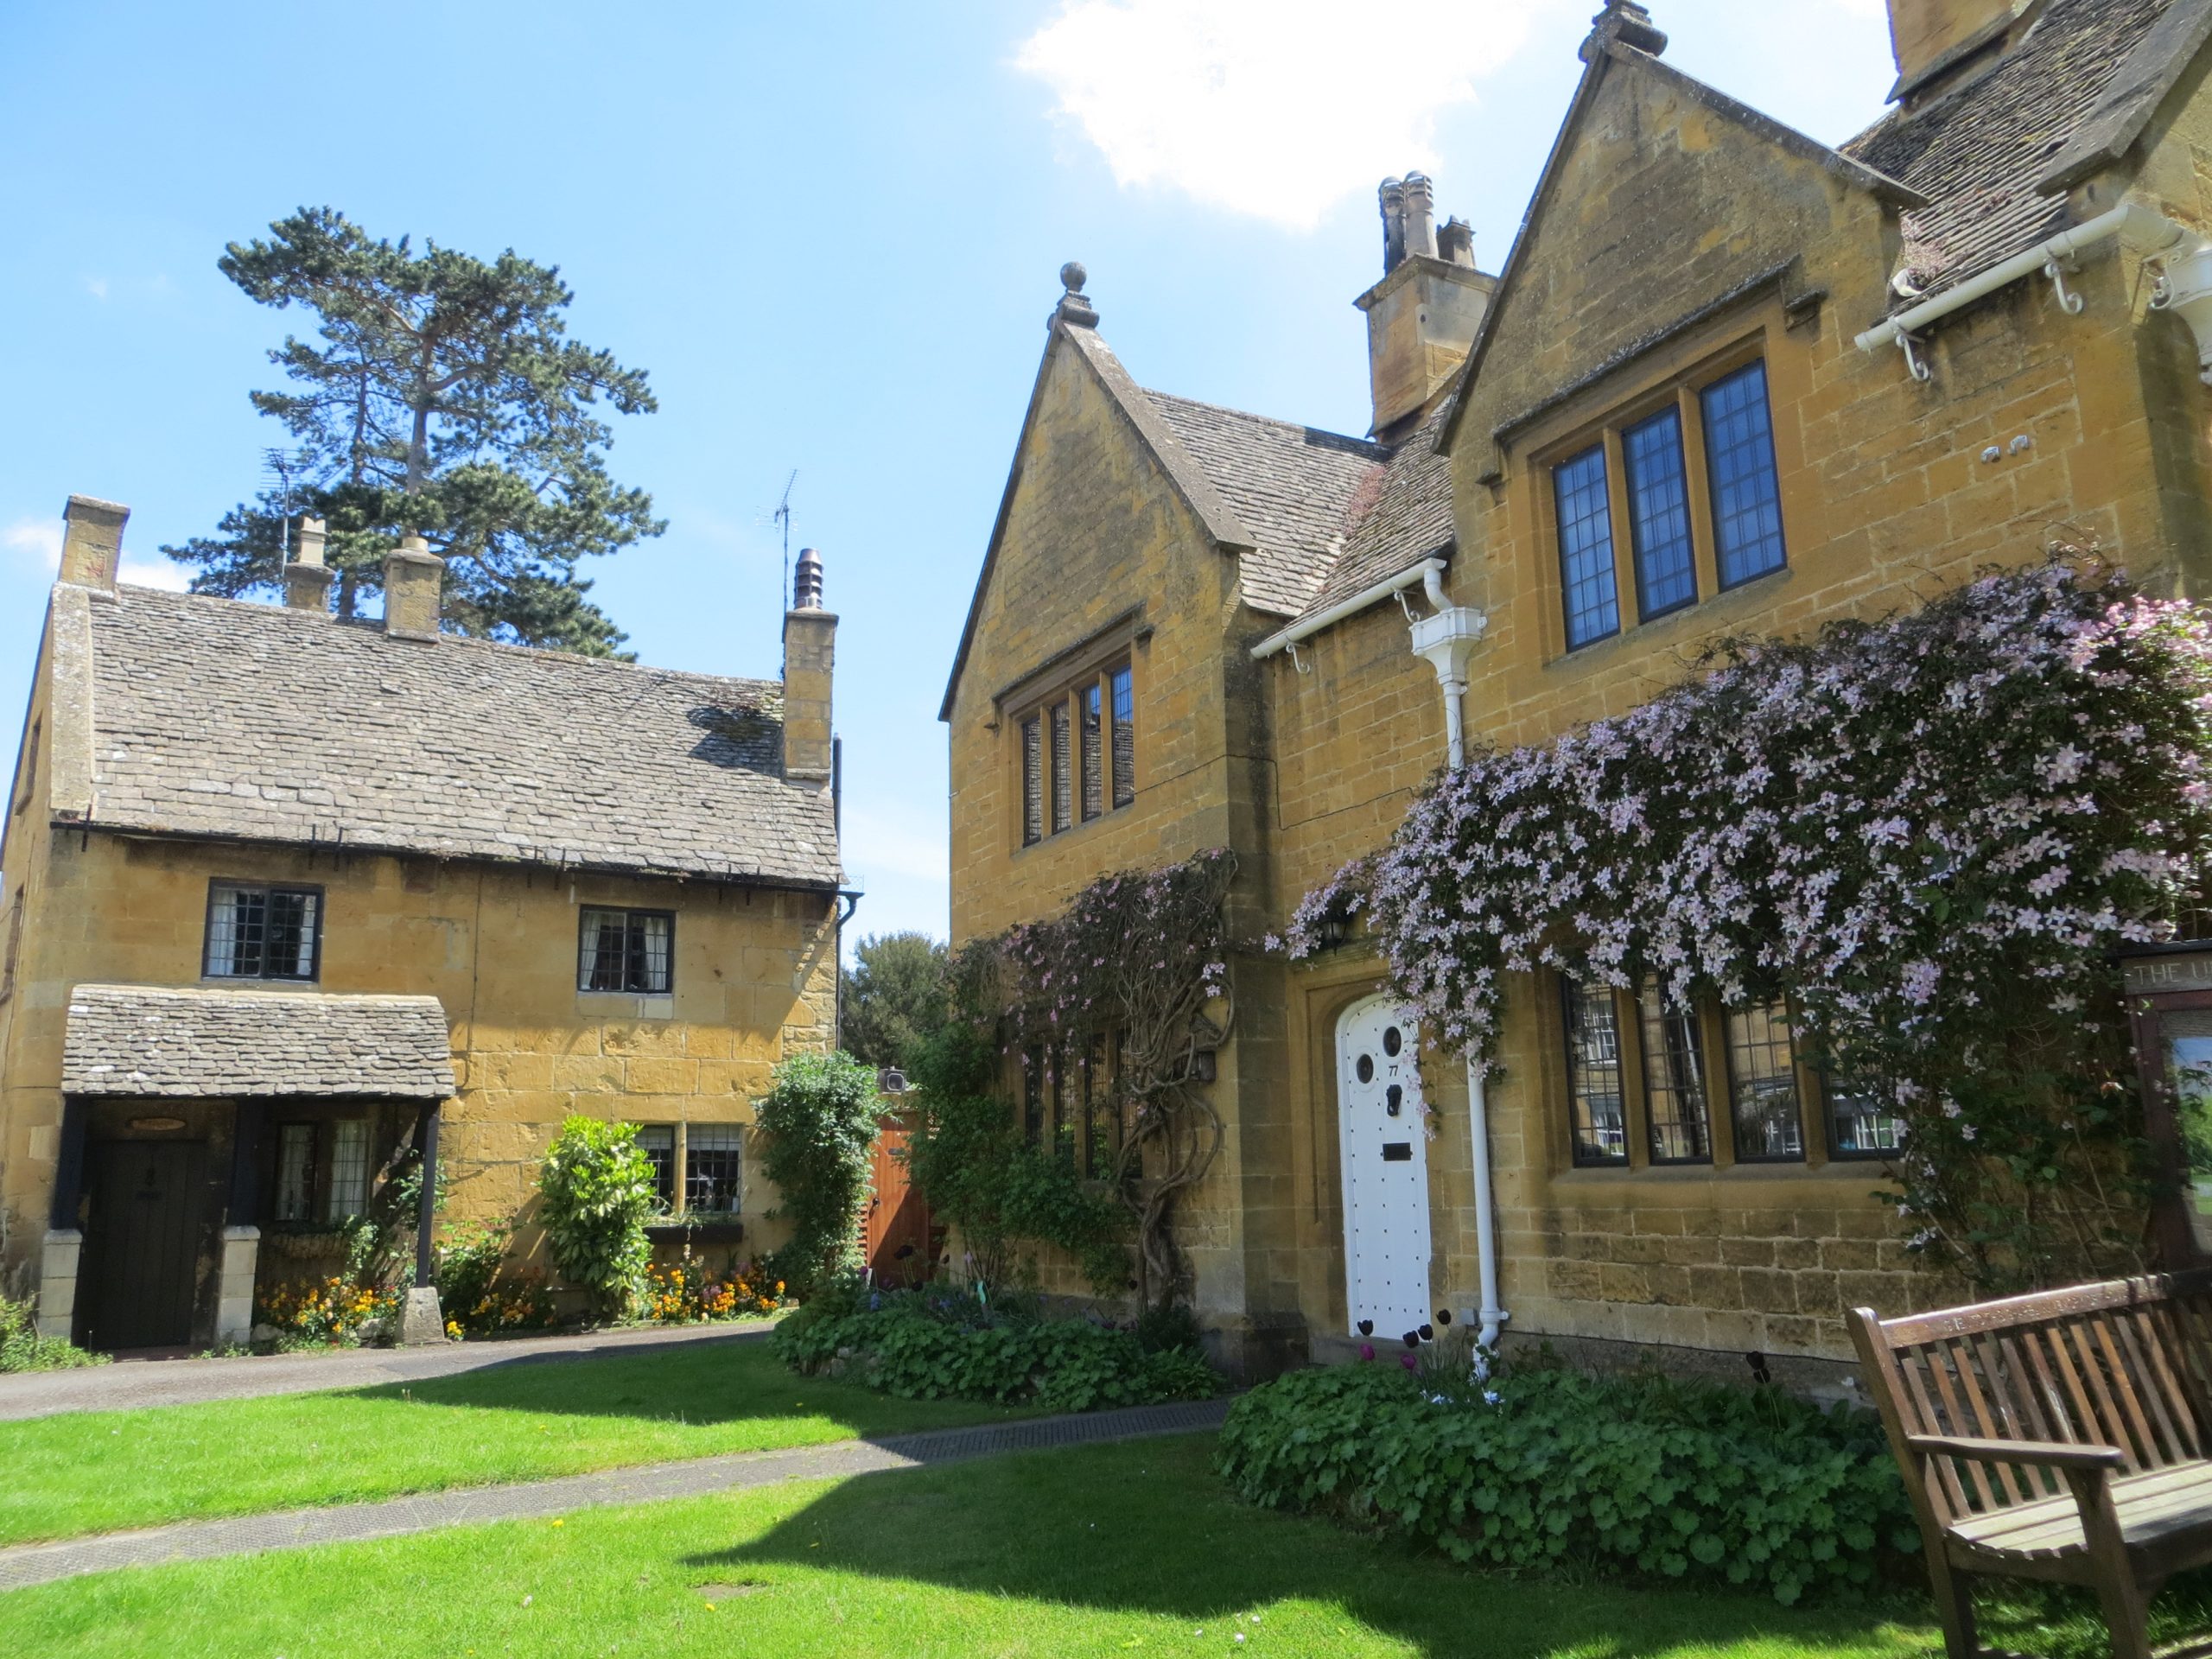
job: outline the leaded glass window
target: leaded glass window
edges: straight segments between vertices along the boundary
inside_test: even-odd
[[[1704,388],[1700,394],[1719,581],[1724,590],[1783,567],[1785,562],[1777,475],[1764,365],[1756,361]]]
[[[1068,830],[1073,823],[1074,786],[1071,766],[1071,737],[1069,704],[1065,701],[1053,703],[1050,710],[1052,772],[1052,830],[1056,834]]]
[[[314,980],[319,969],[320,893],[318,890],[219,882],[212,884],[202,972],[207,977]]]
[[[1103,753],[1103,697],[1101,685],[1095,682],[1081,688],[1077,695],[1079,719],[1078,738],[1082,817],[1086,821],[1100,817],[1104,810],[1104,756]]]
[[[1777,1000],[1726,1010],[1727,1045],[1736,1159],[1741,1161],[1796,1161],[1804,1157],[1801,1103],[1787,1007]]]
[[[651,1125],[639,1128],[635,1141],[652,1166],[656,1196],[660,1208],[664,1211],[675,1209],[675,1185],[676,1141],[674,1127],[667,1125]]]
[[[1045,791],[1041,719],[1033,715],[1020,724],[1023,814],[1023,844],[1037,843],[1043,837]]]
[[[581,911],[579,990],[662,995],[671,994],[673,914],[666,912],[588,906]]]
[[[1567,645],[1572,649],[1618,632],[1618,620],[1611,514],[1605,453],[1602,445],[1596,445],[1560,465],[1554,472]]]
[[[1628,1160],[1619,1027],[1613,995],[1608,988],[1569,977],[1562,979],[1573,1160],[1578,1164],[1623,1164]]]
[[[1646,621],[1694,603],[1697,595],[1680,411],[1671,407],[1621,433],[1639,617]]]
[[[1704,1054],[1695,1011],[1669,1007],[1658,986],[1647,982],[1638,995],[1650,1160],[1656,1164],[1707,1162],[1711,1160],[1710,1114]]]
[[[1135,795],[1134,766],[1134,702],[1132,670],[1126,664],[1110,671],[1109,677],[1111,702],[1111,776],[1112,804],[1116,809],[1132,804]]]
[[[686,1209],[705,1214],[735,1214],[741,1204],[741,1125],[690,1124],[685,1132],[685,1178]]]
[[[370,1123],[365,1119],[345,1119],[331,1123],[330,1171],[325,1217],[332,1221],[346,1221],[363,1213],[367,1206],[370,1169],[369,1165]]]
[[[288,1122],[279,1127],[273,1218],[280,1222],[307,1222],[312,1218],[315,1175],[315,1124],[310,1122]]]
[[[1826,1080],[1824,1092],[1829,1127],[1831,1155],[1840,1159],[1888,1157],[1902,1148],[1905,1124],[1893,1104],[1876,1085],[1854,1079],[1832,1077]]]

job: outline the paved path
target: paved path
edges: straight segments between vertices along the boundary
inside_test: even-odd
[[[466,1343],[412,1349],[361,1350],[245,1357],[133,1360],[78,1370],[0,1376],[0,1421],[74,1412],[124,1409],[415,1382],[495,1367],[610,1353],[649,1351],[695,1343],[757,1338],[772,1326],[761,1321],[680,1328],[645,1327],[581,1335]]]
[[[1141,1408],[647,1465],[527,1483],[435,1493],[378,1502],[164,1526],[66,1541],[0,1548],[0,1591],[117,1568],[409,1535],[459,1524],[560,1514],[583,1508],[706,1495],[798,1479],[830,1478],[954,1462],[1016,1452],[1108,1442],[1210,1429],[1219,1425],[1229,1402],[1219,1401]]]

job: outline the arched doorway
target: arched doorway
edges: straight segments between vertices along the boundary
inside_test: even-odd
[[[1394,1343],[1429,1320],[1431,1235],[1418,1027],[1408,1011],[1385,996],[1357,1002],[1339,1018],[1337,1032],[1338,1096],[1344,1206],[1347,1305],[1352,1332]]]

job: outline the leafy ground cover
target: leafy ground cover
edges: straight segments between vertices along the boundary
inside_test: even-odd
[[[1411,1373],[1395,1365],[1370,1364],[1294,1373],[1250,1393],[1233,1408],[1221,1437],[1220,1469],[1240,1496],[1261,1504],[1313,1511],[1398,1534],[1458,1560],[1503,1567],[1554,1569],[1570,1560],[1610,1573],[1764,1591],[1786,1604],[1809,1593],[1860,1592],[1910,1569],[1919,1547],[1910,1508],[1875,1417],[1840,1408],[1826,1412],[1780,1392],[1686,1383],[1655,1376],[1590,1377],[1563,1370],[1519,1370],[1484,1387],[1456,1365]]]
[[[558,1359],[526,1359],[409,1385],[0,1422],[0,1544],[54,1538],[171,1521],[357,1501],[460,1486],[494,1484],[721,1453],[782,1448],[1020,1415],[1017,1411],[965,1402],[915,1403],[834,1379],[794,1377],[756,1337]]]
[[[912,1291],[878,1291],[849,1283],[827,1290],[779,1323],[770,1344],[797,1372],[842,1374],[900,1399],[1028,1402],[1047,1411],[1071,1412],[1211,1397],[1222,1383],[1195,1345],[1148,1345],[1137,1333],[1076,1319],[1046,1319],[1018,1298],[989,1304],[968,1291],[931,1284]]]
[[[1211,1442],[1197,1437],[1037,1454],[543,1520],[454,1529],[418,1537],[108,1574],[0,1595],[0,1621],[17,1650],[65,1659],[283,1654],[292,1659],[429,1655],[874,1656],[1484,1656],[1484,1659],[1931,1659],[1942,1648],[1923,1611],[1903,1602],[1805,1613],[1752,1596],[1648,1591],[1477,1573],[1326,1525],[1236,1503],[1210,1471]],[[2043,1651],[2088,1659],[2101,1639],[2087,1624],[2031,1633]],[[1999,1623],[1988,1634],[2018,1646],[2024,1631]]]

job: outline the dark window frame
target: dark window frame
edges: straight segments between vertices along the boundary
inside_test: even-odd
[[[732,1123],[692,1122],[686,1124],[683,1141],[683,1193],[686,1214],[733,1217],[741,1214],[745,1158],[743,1125]],[[702,1181],[719,1185],[720,1177],[703,1173],[700,1166],[707,1159],[726,1159],[730,1160],[727,1205],[707,1205],[697,1202],[697,1189]],[[720,1140],[726,1133],[728,1138],[724,1145],[701,1145],[697,1137]]]
[[[1804,1128],[1806,1101],[1803,1069],[1797,1052],[1798,1037],[1787,999],[1775,997],[1764,1003],[1723,1006],[1721,1037],[1727,1087],[1726,1103],[1733,1163],[1798,1166],[1808,1164],[1810,1142]],[[1787,1071],[1795,1105],[1798,1148],[1795,1153],[1746,1153],[1738,1098],[1738,1046],[1728,1022],[1737,1014],[1778,1007],[1789,1045],[1789,1064]]]
[[[579,995],[621,995],[663,997],[673,996],[677,952],[677,913],[673,909],[595,903],[580,904],[575,951],[577,991]],[[594,914],[618,913],[626,917],[626,939],[624,953],[624,984],[617,988],[590,984],[591,971],[586,969],[584,957],[588,920]],[[668,926],[664,984],[656,988],[629,983],[633,957],[627,938],[630,925],[646,918],[665,919]],[[642,945],[636,955],[642,957]]]
[[[1837,1133],[1837,1103],[1852,1097],[1859,1091],[1824,1071],[1818,1074],[1820,1104],[1827,1156],[1830,1161],[1878,1162],[1896,1159],[1904,1150],[1902,1133],[1897,1145],[1887,1147],[1844,1147]],[[1902,1131],[1902,1120],[1897,1113],[1880,1113],[1898,1123]]]
[[[1604,436],[1562,458],[1549,467],[1553,500],[1553,532],[1560,585],[1561,613],[1567,651],[1575,652],[1620,635],[1622,624],[1617,566],[1618,531],[1611,510],[1611,467]],[[1580,493],[1588,486],[1569,482],[1569,474],[1595,460],[1597,507],[1573,521],[1580,528],[1602,518],[1605,534],[1589,545],[1570,549],[1566,507],[1569,493]],[[1602,545],[1604,558],[1579,582],[1569,560],[1593,551]],[[1578,586],[1605,588],[1603,601],[1579,609],[1575,596]],[[1578,634],[1578,619],[1595,619],[1609,614],[1611,620],[1601,627]]]
[[[1639,624],[1651,622],[1694,607],[1700,600],[1695,551],[1695,535],[1686,436],[1679,403],[1670,403],[1648,415],[1623,425],[1620,430],[1624,487],[1628,506],[1628,532]],[[1647,544],[1647,524],[1641,499],[1637,446],[1640,435],[1663,424],[1671,423],[1674,480],[1680,498],[1671,509],[1681,516],[1679,543],[1689,589],[1685,596],[1658,606],[1649,598],[1656,579],[1647,567],[1655,550]]]
[[[1015,735],[1019,824],[1019,851],[1109,817],[1135,803],[1134,658],[1122,654],[1111,656],[1027,704],[1011,724]],[[1089,724],[1095,702],[1096,726]]]
[[[308,984],[319,982],[327,918],[327,891],[321,884],[260,881],[217,876],[210,880],[206,906],[198,976],[205,980]],[[224,893],[256,892],[263,895],[264,906],[279,893],[314,900],[314,922],[311,933],[312,964],[309,972],[281,974],[268,972],[266,930],[262,944],[263,968],[259,973],[214,972],[210,965],[219,898]]]
[[[1558,976],[1562,1039],[1561,1052],[1566,1069],[1569,1150],[1572,1165],[1579,1168],[1625,1168],[1630,1166],[1627,1063],[1618,1001],[1611,987],[1561,972]],[[1617,1156],[1586,1148],[1586,1138],[1592,1148],[1600,1141],[1600,1126],[1593,1109],[1589,1112],[1586,1135],[1584,1124],[1586,1102],[1597,1098],[1581,1086],[1581,1072],[1593,1068],[1577,1056],[1584,1023],[1578,1012],[1578,1001],[1586,997],[1610,1011],[1613,1029],[1612,1069],[1621,1149]]]
[[[1783,512],[1778,457],[1776,452],[1771,387],[1764,353],[1695,384],[1706,466],[1708,519],[1711,524],[1715,576],[1719,593],[1732,591],[1789,568],[1787,532]],[[1757,441],[1763,442],[1764,471],[1772,492],[1774,562],[1731,579],[1726,568],[1728,554],[1721,511],[1720,452],[1713,441],[1712,397],[1723,388],[1756,373],[1758,382],[1758,406],[1763,416],[1763,429]]]
[[[1631,996],[1637,1016],[1646,1153],[1649,1167],[1712,1167],[1714,1164],[1713,1077],[1703,1018],[1697,1006],[1685,1010],[1669,1006],[1660,986],[1648,982]],[[1688,1138],[1702,1140],[1703,1152],[1681,1156],[1664,1155],[1661,1150],[1662,1126],[1655,1109],[1654,1071],[1666,1075],[1665,1092],[1676,1102],[1680,1115],[1675,1128]],[[1686,1052],[1694,1062],[1698,1095],[1692,1112],[1690,1098],[1672,1074],[1669,1022],[1684,1021],[1688,1039]],[[1656,1020],[1647,996],[1657,1004]],[[1658,1026],[1658,1046],[1654,1044],[1654,1023]],[[1697,1135],[1688,1133],[1694,1117]]]
[[[672,1213],[677,1206],[677,1125],[667,1123],[640,1123],[634,1141],[652,1167],[656,1195],[663,1213]],[[649,1144],[645,1138],[648,1135],[666,1136],[665,1147]]]

